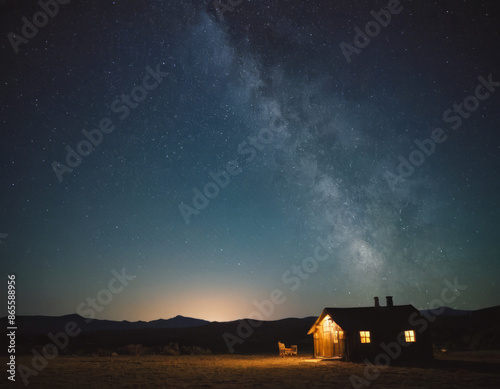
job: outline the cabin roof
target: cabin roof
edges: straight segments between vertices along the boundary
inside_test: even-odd
[[[307,334],[312,334],[316,328],[327,315],[345,331],[354,331],[369,330],[373,331],[381,329],[406,329],[415,327],[410,324],[410,317],[416,313],[419,314],[419,311],[411,305],[400,305],[389,307],[369,307],[347,308],[325,308]]]

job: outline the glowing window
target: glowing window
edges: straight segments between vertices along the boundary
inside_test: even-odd
[[[338,331],[334,331],[334,343],[338,343],[339,336],[339,332]]]
[[[409,331],[405,331],[405,341],[409,343],[410,342],[415,342],[415,332],[412,330],[407,330]]]
[[[344,331],[339,331],[339,339],[342,339],[340,340],[344,339]]]
[[[370,332],[368,331],[360,331],[360,335],[361,343],[370,343]]]

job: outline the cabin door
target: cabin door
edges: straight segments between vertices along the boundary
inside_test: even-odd
[[[334,348],[333,345],[333,335],[331,331],[328,331],[324,333],[323,342],[324,340],[323,349],[323,357],[329,358],[333,357]]]
[[[328,331],[323,333],[322,342],[322,347],[320,351],[320,356],[327,358],[342,357],[344,356],[345,348],[345,341],[343,331],[337,331]]]

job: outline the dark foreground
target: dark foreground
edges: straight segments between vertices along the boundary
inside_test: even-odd
[[[82,357],[60,356],[54,359],[37,375],[28,378],[30,388],[152,388],[325,388],[437,388],[498,388],[500,381],[500,360],[498,351],[459,353],[438,356],[431,366],[409,367],[388,366],[377,371],[363,364],[349,363],[338,361],[315,360],[308,356],[293,357],[224,355],[202,356],[126,356],[104,357]],[[19,388],[26,387],[19,373],[14,384],[3,375],[1,387]],[[30,367],[31,360],[27,357],[19,357],[18,364]]]

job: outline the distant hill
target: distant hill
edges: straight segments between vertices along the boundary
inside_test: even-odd
[[[87,353],[98,348],[106,350],[116,350],[120,353],[120,348],[128,344],[141,344],[147,351],[145,352],[159,353],[164,346],[174,343],[179,345],[180,350],[196,348],[209,349],[212,353],[221,354],[233,352],[239,354],[273,354],[278,352],[278,340],[288,345],[294,344],[298,346],[299,352],[312,353],[313,346],[312,337],[306,334],[315,320],[316,316],[300,319],[293,318],[274,321],[262,321],[257,327],[249,326],[249,320],[239,320],[228,322],[212,322],[203,326],[187,328],[157,329],[124,331],[118,332],[109,332],[87,333],[75,338],[75,345],[77,349],[82,347]],[[228,341],[234,349],[228,348]]]
[[[210,322],[205,320],[187,317],[179,315],[168,320],[162,319],[155,320],[153,321],[147,322],[147,328],[183,328],[198,327],[210,323]]]
[[[442,313],[433,316],[431,311],[421,311],[427,312],[433,320],[429,322],[434,344],[436,348],[450,350],[485,349],[500,349],[500,306],[496,306],[474,311],[462,311],[449,308],[444,309]]]
[[[170,319],[161,319],[147,322],[143,321],[132,322],[126,321],[117,321],[93,319],[89,321],[84,317],[75,314],[60,316],[20,316],[16,317],[16,324],[18,328],[18,333],[22,334],[37,335],[45,335],[50,332],[55,333],[64,330],[66,324],[71,321],[76,323],[82,332],[113,331],[125,331],[143,329],[158,329],[198,327],[210,323],[209,321],[181,316],[179,315]],[[7,318],[0,318],[0,325],[7,328]]]
[[[99,354],[108,355],[112,352],[125,353],[152,353],[157,354],[164,353],[167,346],[182,353],[196,353],[201,350],[219,354],[234,352],[239,354],[266,353],[275,354],[278,350],[278,341],[297,345],[301,353],[312,353],[313,344],[312,339],[307,333],[317,317],[309,317],[301,319],[290,318],[273,321],[255,322],[247,319],[227,322],[212,322],[179,316],[166,320],[157,320],[149,322],[138,322],[94,320],[90,323],[85,323],[85,319],[78,315],[67,315],[60,317],[34,316],[21,316],[17,318],[18,330],[23,335],[16,337],[18,354],[30,354],[33,348],[41,349],[44,345],[52,342],[48,335],[64,331],[64,326],[70,321],[74,321],[82,331],[78,336],[71,338],[66,348],[60,354]],[[5,317],[0,322],[6,327]]]
[[[469,315],[473,311],[467,310],[457,310],[452,308],[446,307],[440,307],[435,309],[421,310],[420,312],[424,314],[428,314],[426,316],[436,317],[455,316],[464,316]]]

